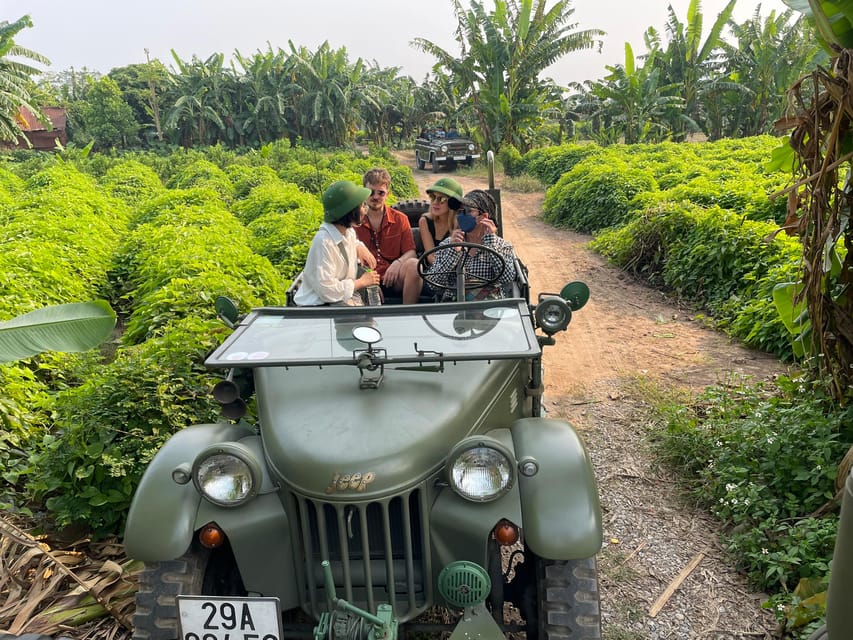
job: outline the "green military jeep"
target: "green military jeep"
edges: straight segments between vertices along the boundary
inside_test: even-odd
[[[467,137],[462,137],[453,133],[448,134],[442,129],[428,129],[421,132],[415,143],[415,156],[417,168],[423,170],[427,163],[431,164],[432,172],[437,173],[440,167],[444,166],[452,170],[458,163],[470,167],[481,155],[479,147],[476,142]]]
[[[242,318],[226,299],[217,300],[217,311],[235,330],[206,360],[207,366],[223,370],[223,380],[212,389],[225,417],[220,423],[191,426],[174,435],[154,457],[133,498],[124,538],[127,555],[146,562],[137,594],[134,639],[271,640],[300,635],[322,640],[393,640],[399,632],[452,630],[452,637],[502,638],[512,632],[543,640],[601,638],[596,557],[602,538],[601,514],[593,471],[582,441],[566,421],[544,415],[542,352],[589,298],[588,287],[571,282],[558,294],[543,293],[531,304],[525,271],[519,264],[509,298],[472,302],[360,307],[274,307],[254,309]]]

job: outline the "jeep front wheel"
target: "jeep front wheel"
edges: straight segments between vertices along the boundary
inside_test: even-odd
[[[516,566],[517,576],[522,581],[519,591],[514,590],[512,583],[506,586],[509,598],[516,604],[526,621],[526,640],[597,640],[601,639],[600,602],[596,558],[561,561],[541,559],[528,551],[525,555],[525,562]],[[528,562],[532,562],[532,566],[524,567]]]
[[[177,595],[197,595],[242,596],[246,594],[231,551],[228,546],[212,551],[195,545],[184,555],[174,560],[147,564],[139,576],[139,587],[136,596],[136,610],[134,616],[133,640],[173,640],[177,639]]]
[[[415,152],[416,156],[416,162],[417,168],[422,171],[425,167],[426,162],[422,159],[421,158],[418,151]]]
[[[431,155],[432,171],[433,173],[437,173],[439,169],[439,164],[434,153]]]

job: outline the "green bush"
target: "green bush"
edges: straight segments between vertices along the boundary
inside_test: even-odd
[[[120,348],[108,366],[93,367],[84,383],[59,395],[54,409],[55,421],[50,433],[45,434],[30,458],[30,471],[26,478],[26,494],[33,503],[44,503],[57,525],[85,524],[97,535],[120,534],[133,493],[148,462],[170,435],[190,424],[213,422],[219,419],[219,408],[209,395],[209,389],[219,378],[202,366],[206,352],[221,343],[230,331],[217,321],[188,317],[174,323],[161,336],[139,345]]]
[[[505,144],[500,149],[498,153],[498,160],[503,168],[505,174],[510,177],[519,176],[522,170],[522,158],[520,153],[517,148],[510,144]]]
[[[286,213],[270,212],[259,217],[248,225],[248,229],[251,234],[249,241],[251,247],[256,253],[269,259],[287,281],[292,280],[304,266],[311,240],[323,219],[321,210],[315,207],[294,209]]]
[[[215,164],[207,160],[198,160],[172,175],[167,184],[170,189],[209,188],[217,192],[224,202],[230,202],[234,197],[234,187],[225,172]]]
[[[549,147],[533,149],[524,155],[519,166],[519,170],[534,176],[547,186],[556,184],[562,175],[573,169],[575,165],[584,160],[601,152],[601,147],[591,144],[584,145],[570,144],[556,147]]]
[[[156,172],[149,167],[137,161],[129,160],[116,164],[109,169],[100,181],[101,185],[108,194],[123,201],[128,204],[134,204],[148,199],[163,192],[165,188]]]
[[[567,226],[582,232],[596,231],[623,223],[629,219],[633,209],[631,201],[639,193],[656,189],[656,184],[650,173],[632,168],[616,156],[607,155],[606,160],[599,156],[579,162],[569,172],[564,174],[546,194],[543,204],[543,217],[548,221],[560,226]]]
[[[278,181],[274,182],[265,182],[252,189],[248,196],[234,205],[234,214],[243,224],[248,225],[257,218],[271,212],[282,214],[292,210],[303,209],[322,211],[322,206],[317,197],[303,190],[295,184]]]

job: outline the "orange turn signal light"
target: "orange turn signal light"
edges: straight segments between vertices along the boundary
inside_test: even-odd
[[[506,520],[501,520],[494,528],[493,533],[495,538],[498,543],[504,546],[511,546],[517,543],[520,537],[518,527],[512,523]]]
[[[223,531],[214,523],[210,523],[206,525],[199,531],[198,538],[202,545],[207,548],[212,549],[219,547],[225,542],[226,537]]]

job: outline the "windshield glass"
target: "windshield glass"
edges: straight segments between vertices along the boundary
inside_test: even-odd
[[[353,331],[359,327],[371,327],[379,333],[355,332],[377,341],[371,347],[386,362],[422,362],[454,360],[482,360],[537,356],[540,352],[527,305],[518,299],[480,302],[360,308],[356,307],[264,308],[252,311],[225,342],[207,359],[206,364],[213,367],[249,367],[278,365],[353,364],[355,352],[364,352],[369,345],[354,338]]]

